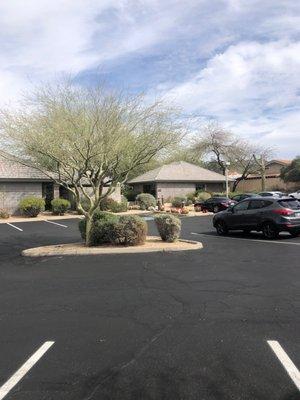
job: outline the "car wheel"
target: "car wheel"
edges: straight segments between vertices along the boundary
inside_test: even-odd
[[[228,229],[225,223],[226,222],[220,221],[219,220],[216,224],[216,228],[217,234],[223,236],[227,234],[228,233]]]
[[[279,234],[279,230],[277,229],[276,225],[271,222],[267,222],[263,224],[262,231],[265,238],[270,240],[275,239],[277,238]]]
[[[291,231],[289,232],[291,236],[295,238],[299,236],[300,235],[300,231]]]
[[[220,211],[219,206],[214,206],[213,211],[214,213],[218,213]]]

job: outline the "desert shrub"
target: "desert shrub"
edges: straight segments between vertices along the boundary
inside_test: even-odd
[[[127,211],[128,207],[128,202],[127,200],[123,195],[122,198],[121,202],[118,202],[111,198],[105,198],[101,201],[100,206],[100,210],[105,211],[110,211],[114,213],[123,212]]]
[[[186,215],[189,214],[189,209],[187,207],[183,207],[181,211],[181,215],[182,214]]]
[[[93,216],[91,231],[91,245],[94,246],[107,243],[110,243],[110,235],[112,227],[114,223],[118,222],[118,217],[111,213],[105,212],[98,210],[97,209]],[[86,240],[86,219],[84,219],[79,221],[79,228],[82,239]]]
[[[134,191],[132,187],[125,185],[122,190],[122,194],[128,199],[126,200],[131,202],[135,201],[136,197],[136,193]]]
[[[6,210],[2,209],[0,209],[0,219],[5,219],[9,218],[9,214]]]
[[[179,238],[181,229],[181,222],[179,218],[173,215],[167,214],[157,215],[155,218],[155,222],[159,233],[162,240],[168,242],[173,242],[177,240]]]
[[[35,217],[42,211],[44,211],[45,207],[45,200],[42,198],[35,197],[31,196],[33,197],[26,197],[21,200],[19,204],[19,208],[22,214],[29,217]]]
[[[145,243],[147,234],[147,223],[141,218],[137,216],[121,216],[116,223],[111,224],[110,230],[109,234],[111,243],[117,245],[133,246],[138,245]]]
[[[64,215],[66,211],[70,208],[71,205],[69,201],[65,199],[61,198],[56,198],[51,201],[52,211],[53,214],[56,215]]]
[[[192,192],[190,193],[189,193],[186,195],[187,201],[191,202],[191,204],[193,203],[196,197],[196,192]]]
[[[199,201],[204,201],[210,198],[211,198],[211,194],[207,192],[203,191],[201,192],[197,192],[197,195],[196,200]]]
[[[181,207],[186,204],[186,199],[187,201],[186,197],[182,196],[178,196],[174,198],[173,198],[172,202],[172,206],[177,208]]]
[[[138,195],[137,194],[136,200],[138,204],[142,210],[146,210],[150,208],[151,207],[155,207],[156,205],[156,200],[154,196],[150,194],[146,193],[142,193]]]

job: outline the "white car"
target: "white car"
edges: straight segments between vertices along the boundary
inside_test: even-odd
[[[289,196],[291,196],[299,200],[300,200],[300,190],[297,191],[293,193],[290,193]]]

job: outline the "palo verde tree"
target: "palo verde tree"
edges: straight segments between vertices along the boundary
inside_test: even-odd
[[[178,120],[176,111],[160,102],[145,104],[141,96],[127,97],[119,93],[106,91],[102,88],[78,87],[67,81],[61,83],[42,87],[31,93],[17,110],[2,110],[0,115],[1,141],[2,146],[9,150],[22,164],[36,168],[67,189],[75,198],[78,210],[86,216],[86,244],[90,246],[90,233],[93,215],[103,198],[111,195],[118,185],[124,183],[131,171],[150,162],[157,154],[179,140],[183,132]],[[83,207],[83,201],[88,204],[88,209]]]

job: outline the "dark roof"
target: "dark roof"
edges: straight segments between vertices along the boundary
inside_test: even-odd
[[[1,150],[0,151],[0,180],[4,180],[7,181],[12,180],[35,181],[49,181],[52,179],[45,174],[34,168],[21,164],[16,157],[9,154]]]
[[[208,170],[193,164],[188,163],[183,161],[179,161],[164,165],[153,170],[147,172],[133,179],[128,182],[130,184],[135,183],[158,182],[225,182],[226,178],[222,175],[213,171]]]

